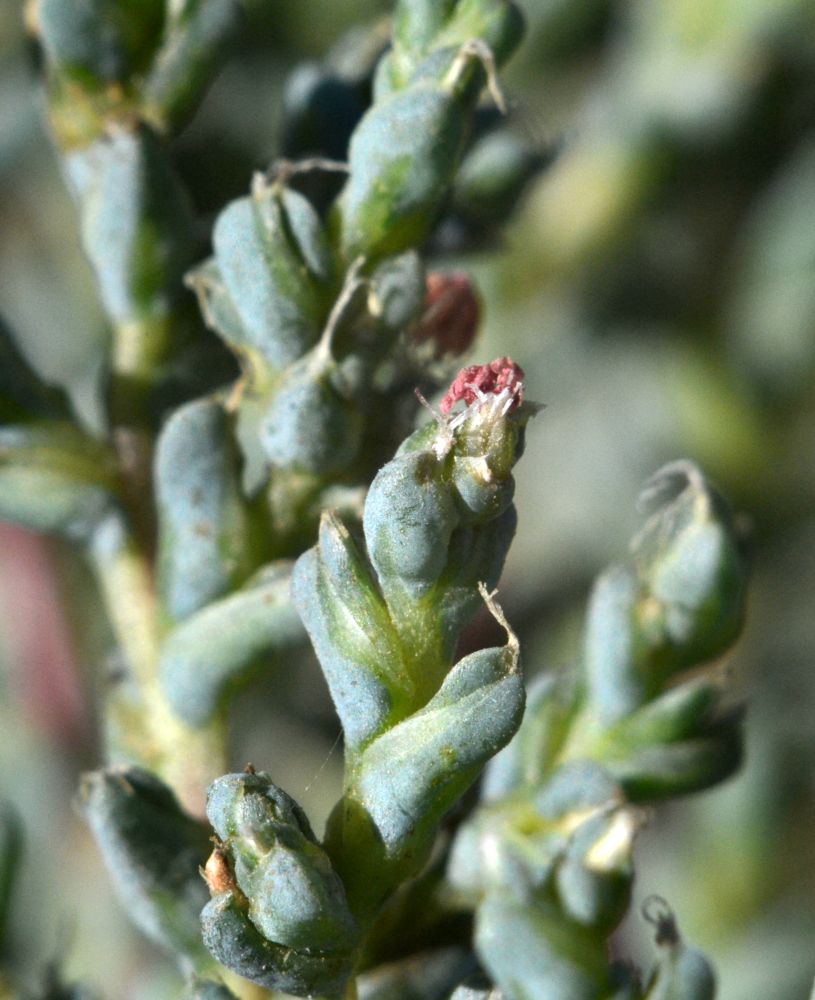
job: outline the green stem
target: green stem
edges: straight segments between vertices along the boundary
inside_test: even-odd
[[[110,365],[109,418],[120,460],[122,477],[126,486],[130,486],[129,511],[133,523],[138,527],[144,518],[151,520],[152,504],[145,504],[145,498],[152,495],[152,468],[155,418],[153,392],[161,366],[166,362],[173,343],[171,325],[174,316],[163,315],[114,325]]]
[[[209,783],[225,770],[225,725],[222,718],[203,728],[191,728],[178,719],[169,707],[157,679],[157,670],[160,636],[158,608],[152,571],[148,560],[127,533],[120,518],[113,517],[100,528],[91,550],[91,555],[108,615],[137,693],[137,710],[121,711],[112,723],[117,730],[114,739],[123,755],[153,770],[174,789],[184,807],[194,815],[203,816],[205,791]]]
[[[113,516],[100,529],[90,552],[113,632],[125,660],[136,697],[111,697],[107,709],[109,751],[151,769],[173,788],[182,804],[192,815],[204,816],[205,789],[214,778],[225,771],[226,722],[221,718],[204,728],[191,728],[178,718],[167,703],[157,677],[162,628],[153,563],[156,533],[152,488],[153,436],[150,426],[150,393],[157,367],[166,354],[170,334],[166,316],[118,325],[114,333],[110,402],[112,435],[118,457],[125,516]]]
[[[171,342],[171,317],[164,315],[117,323],[114,327],[111,358],[110,411],[111,425],[117,429],[148,428],[151,423],[150,397],[158,369],[167,357]]]

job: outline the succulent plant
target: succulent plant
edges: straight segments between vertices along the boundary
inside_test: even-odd
[[[439,249],[490,246],[545,157],[490,108],[506,111],[498,73],[521,40],[524,18],[512,0],[398,0],[387,42],[378,27],[324,66],[297,70],[287,93],[285,141],[301,158],[275,162],[217,214],[209,244],[172,160],[172,138],[189,119],[239,28],[240,8],[233,0],[38,0],[31,15],[43,51],[48,117],[112,334],[105,370],[105,428],[95,437],[25,361],[8,329],[0,328],[0,515],[34,530],[64,535],[83,550],[93,571],[116,639],[118,669],[104,691],[104,766],[83,778],[78,801],[131,920],[178,961],[190,1000],[269,997],[587,1000],[710,1000],[714,987],[708,960],[682,942],[667,904],[647,908],[660,956],[647,980],[608,959],[608,939],[630,905],[634,842],[648,802],[707,788],[739,765],[741,708],[728,700],[726,679],[706,667],[734,642],[744,617],[746,569],[729,508],[695,464],[685,461],[662,468],[646,491],[654,510],[634,544],[632,563],[603,573],[588,602],[583,659],[568,670],[543,674],[526,696],[519,643],[495,596],[516,523],[513,471],[537,406],[527,399],[524,370],[509,357],[461,367],[479,319],[480,302],[468,275],[436,268]],[[266,769],[228,773],[225,737],[234,694],[283,663],[294,668],[312,644],[343,730],[344,788],[320,838],[298,804]],[[485,606],[506,635],[502,645],[474,649],[469,625]],[[14,837],[0,841],[0,932],[10,896]],[[447,387],[437,409],[417,428],[425,396]],[[309,186],[316,173],[340,183]]]

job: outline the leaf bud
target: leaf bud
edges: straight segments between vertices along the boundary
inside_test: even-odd
[[[250,195],[232,202],[218,215],[213,234],[214,255],[225,288],[251,344],[274,369],[284,368],[300,357],[318,341],[330,305],[332,289],[332,266],[330,250],[318,215],[303,196],[279,182],[267,182],[262,175],[257,175]]]
[[[371,559],[387,597],[391,591],[403,589],[415,599],[426,593],[448,566],[454,533],[462,523],[494,521],[508,509],[512,496],[511,468],[521,452],[523,427],[530,409],[518,411],[523,394],[522,371],[509,359],[499,359],[489,365],[468,367],[457,377],[441,404],[442,413],[448,415],[457,401],[465,401],[467,408],[440,421],[437,428],[422,429],[405,443],[395,459],[380,470],[369,491],[364,514],[365,532]],[[466,554],[457,552],[465,563]]]
[[[584,654],[590,701],[603,725],[613,724],[657,695],[674,674],[721,654],[737,635],[743,619],[746,584],[746,566],[739,549],[732,518],[723,501],[691,462],[672,463],[656,474],[645,491],[644,498],[658,505],[634,543],[635,568],[611,567],[596,583],[589,602]]]
[[[739,631],[743,620],[746,583],[746,567],[735,530],[731,513],[722,497],[704,477],[700,470],[690,462],[675,462],[658,471],[646,486],[641,503],[656,503],[657,508],[633,544],[638,579],[661,609],[659,620],[668,649],[664,655],[675,669],[717,656],[732,642]],[[643,613],[646,623],[651,616]]]
[[[342,885],[314,835],[303,812],[291,798],[273,784],[267,774],[261,772],[227,775],[215,780],[208,793],[207,814],[221,841],[237,886],[249,901],[248,917],[268,940],[298,948],[337,951],[350,949],[356,941],[357,928],[348,910]]]
[[[400,253],[423,242],[431,228],[446,196],[462,152],[469,113],[468,102],[451,87],[428,80],[375,103],[362,119],[353,134],[349,150],[350,175],[339,201],[343,253],[348,261],[358,258],[377,259]]]
[[[358,452],[362,431],[361,416],[352,402],[341,395],[337,388],[338,377],[335,363],[318,347],[313,352],[289,368],[275,388],[270,405],[259,421],[259,436],[263,451],[274,468],[290,469],[325,477],[351,465]]]
[[[210,879],[214,897],[202,915],[204,940],[213,955],[229,968],[263,986],[300,995],[322,994],[335,995],[350,974],[359,931],[346,903],[345,890],[298,805],[262,772],[225,775],[214,782],[208,793],[207,814],[219,838],[217,874]]]
[[[399,0],[394,17],[394,44],[413,52],[426,53],[429,49],[435,36],[441,31],[457,4],[457,0]]]
[[[448,877],[457,890],[475,902],[485,893],[499,891],[527,901],[537,896],[549,897],[556,872],[566,867],[564,891],[582,914],[604,902],[606,890],[574,870],[583,855],[599,841],[596,875],[603,877],[603,863],[618,856],[611,849],[625,838],[602,842],[608,820],[619,808],[622,801],[619,787],[607,771],[594,762],[582,761],[565,764],[545,784],[522,789],[523,793],[485,805],[458,831],[450,857]],[[585,827],[582,843],[574,847],[573,838]],[[596,825],[584,827],[591,820]]]

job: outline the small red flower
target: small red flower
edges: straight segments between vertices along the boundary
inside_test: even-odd
[[[463,369],[456,378],[445,395],[440,405],[441,412],[446,415],[460,399],[468,406],[477,400],[481,402],[485,402],[485,397],[505,395],[507,403],[504,412],[509,413],[520,405],[523,399],[523,369],[509,357],[502,357],[484,365],[469,366]]]

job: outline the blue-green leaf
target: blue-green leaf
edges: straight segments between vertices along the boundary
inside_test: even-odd
[[[186,617],[245,581],[259,556],[253,549],[252,519],[240,485],[239,455],[230,418],[217,398],[208,398],[187,404],[176,411],[164,426],[158,441],[155,464],[156,495],[159,520],[159,584],[164,603],[171,616],[177,619]]]
[[[208,829],[183,813],[170,789],[149,772],[133,767],[118,767],[86,774],[82,781],[79,804],[92,830],[126,911],[141,930],[161,947],[175,953],[181,962],[193,966],[207,957],[200,939],[199,914],[207,899],[207,890],[198,870],[208,853]]]
[[[208,605],[182,622],[167,636],[161,649],[159,669],[160,679],[167,698],[177,715],[191,725],[200,726],[211,720],[229,698],[261,668],[272,669],[282,656],[304,642],[305,633],[289,599],[290,565],[285,563],[271,565],[259,571],[239,591]]]

